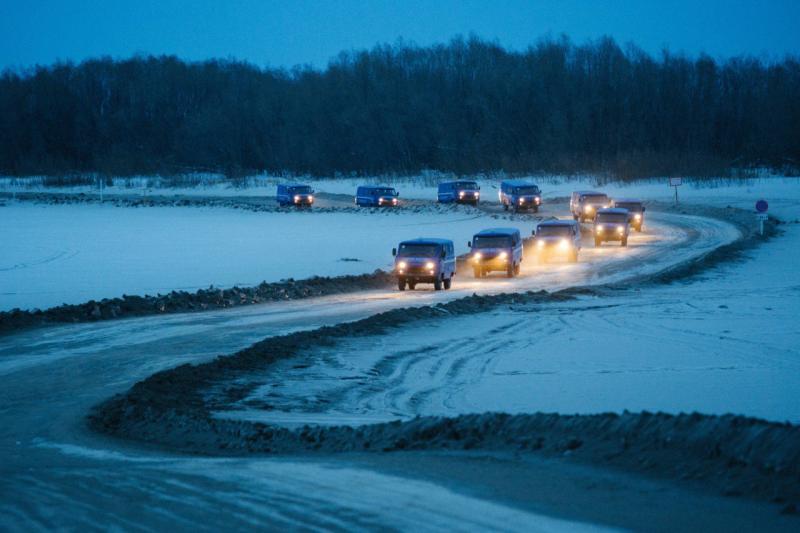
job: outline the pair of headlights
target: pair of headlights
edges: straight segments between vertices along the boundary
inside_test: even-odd
[[[501,252],[497,257],[501,260],[506,260],[508,257],[508,253],[506,252]],[[474,260],[480,260],[484,257],[483,256],[480,252],[476,252],[473,256]]]
[[[561,250],[566,249],[570,247],[570,243],[568,239],[564,238],[563,238],[558,241],[558,246]],[[542,248],[546,245],[545,241],[539,240],[537,244],[538,248]]]
[[[433,270],[437,267],[436,266],[434,262],[429,261],[425,263],[425,268],[429,270]],[[397,264],[397,268],[400,270],[405,270],[408,266],[406,262],[405,261],[401,261]]]

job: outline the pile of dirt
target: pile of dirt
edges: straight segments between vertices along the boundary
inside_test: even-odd
[[[62,323],[79,323],[158,314],[182,313],[225,308],[269,302],[315,297],[372,289],[384,289],[393,285],[394,279],[390,273],[381,270],[377,270],[371,274],[330,277],[315,277],[297,281],[292,279],[271,283],[263,282],[255,287],[236,287],[225,289],[211,287],[193,292],[175,291],[165,294],[138,296],[125,295],[121,297],[72,305],[66,304],[44,310],[24,310],[16,309],[6,312],[0,312],[0,335],[25,328]]]

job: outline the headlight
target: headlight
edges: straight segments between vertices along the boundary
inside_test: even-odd
[[[463,191],[459,193],[459,197],[462,198],[466,195],[465,194]]]
[[[507,252],[501,252],[499,256],[500,259],[503,260],[507,259],[508,255]]]
[[[540,203],[541,200],[540,197],[536,197],[535,200],[535,201],[537,204]]]
[[[559,242],[559,248],[563,250],[569,248],[569,242],[566,238],[562,238]]]
[[[435,264],[434,263],[429,261],[429,262],[426,263],[425,267],[430,270],[436,269],[435,268]]]
[[[475,260],[480,260],[482,258],[482,254],[478,252],[473,255],[473,256]]]
[[[593,210],[592,206],[588,205],[586,205],[584,211],[587,212],[587,213],[592,211]]]
[[[634,216],[635,220],[641,220],[641,214],[635,214]]]
[[[537,246],[541,248],[545,246],[545,242],[543,240],[539,240],[537,243]]]
[[[475,192],[474,195],[476,198],[480,196],[480,193],[479,192]]]
[[[313,195],[309,195],[308,198],[309,201],[313,201],[314,199]]]
[[[300,196],[299,195],[295,195],[294,197],[294,201],[297,202],[301,201],[300,200]]]
[[[596,229],[597,234],[602,234],[603,232],[604,231],[602,226],[598,226]]]
[[[620,225],[621,226],[617,226],[617,232],[619,233],[623,233],[624,231],[624,227]]]
[[[392,202],[393,204],[397,204],[398,200],[397,199],[393,199]]]
[[[400,261],[397,265],[398,268],[400,269],[404,269],[407,267],[407,263],[404,261]]]
[[[524,204],[525,203],[525,199],[524,198],[520,198],[519,201],[520,204]]]

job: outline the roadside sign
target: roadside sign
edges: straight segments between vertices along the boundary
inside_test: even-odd
[[[768,209],[768,204],[766,200],[760,199],[755,203],[755,208],[758,213],[766,213]]]
[[[763,237],[764,231],[764,221],[768,220],[768,216],[767,211],[768,209],[768,205],[767,201],[763,199],[759,199],[755,204],[755,208],[757,212],[756,217],[759,223],[759,232]]]
[[[669,180],[669,185],[674,187],[681,186],[682,184],[682,178],[680,177],[670,177]]]

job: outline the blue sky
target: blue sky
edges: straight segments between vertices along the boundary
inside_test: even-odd
[[[174,54],[193,61],[214,57],[233,57],[260,65],[285,66],[308,63],[321,68],[341,50],[360,49],[401,38],[422,45],[446,41],[455,35],[472,33],[514,49],[523,49],[542,36],[566,34],[578,43],[608,34],[622,43],[633,42],[654,54],[664,47],[693,54],[705,52],[717,58],[743,54],[780,58],[788,53],[800,55],[800,0],[725,1],[721,0],[677,0],[535,1],[499,0],[482,2],[443,0],[438,1],[268,0],[120,1],[0,0],[0,67],[21,67],[68,59],[76,61],[101,55],[124,57],[137,53]]]

